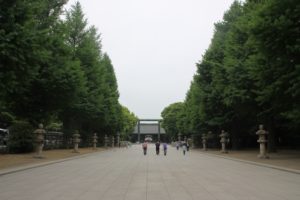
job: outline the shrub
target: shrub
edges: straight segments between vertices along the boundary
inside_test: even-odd
[[[10,153],[22,153],[31,152],[33,151],[35,147],[34,144],[35,136],[33,132],[34,130],[32,126],[27,122],[23,122],[17,121],[19,122],[14,122],[14,124],[10,127],[9,132],[10,130],[8,144],[8,149]]]
[[[14,117],[11,113],[7,112],[0,112],[0,126],[1,126],[0,128],[6,128],[11,125],[14,120]]]

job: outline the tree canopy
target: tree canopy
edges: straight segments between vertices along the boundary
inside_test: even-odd
[[[300,64],[299,60],[300,50],[300,21],[300,6],[299,1],[295,0],[282,1],[278,0],[268,0],[260,1],[248,0],[244,2],[235,1],[224,15],[223,20],[215,24],[215,31],[210,46],[197,64],[197,70],[186,96],[185,101],[181,103],[183,110],[179,111],[173,111],[182,114],[172,114],[177,117],[173,121],[184,121],[172,129],[177,129],[183,126],[186,135],[202,134],[211,131],[217,136],[223,128],[230,133],[232,148],[238,148],[256,145],[255,131],[259,124],[264,124],[269,133],[269,150],[275,150],[276,145],[295,146],[300,143],[299,127],[300,109],[300,91],[299,87],[300,75]],[[162,113],[165,125],[170,119],[164,112],[170,108],[168,105]]]
[[[120,105],[117,81],[111,60],[108,54],[102,51],[101,38],[97,29],[89,24],[78,1],[69,10],[63,12],[63,7],[67,0],[32,0],[24,1],[20,0],[6,1],[0,0],[0,76],[1,80],[0,91],[0,119],[8,120],[7,116],[11,116],[10,119],[27,121],[34,126],[41,122],[47,126],[53,123],[62,123],[65,134],[72,134],[76,128],[82,135],[83,141],[95,133],[111,135],[123,131],[127,132],[134,127],[133,122],[136,117],[126,108]],[[61,17],[63,13],[65,18]]]

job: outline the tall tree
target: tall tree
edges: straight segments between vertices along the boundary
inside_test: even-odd
[[[117,82],[111,61],[108,55],[102,52],[101,47],[101,40],[96,28],[93,26],[87,28],[87,21],[82,11],[81,5],[78,2],[67,12],[65,24],[67,28],[68,44],[72,51],[73,60],[80,62],[80,67],[84,73],[85,81],[85,92],[80,95],[77,103],[66,109],[63,115],[65,128],[70,129],[79,129],[87,134],[93,131],[97,131],[103,134],[114,134],[121,129],[122,121],[121,123],[122,109],[118,101],[119,96]]]
[[[43,122],[47,123],[49,119],[65,106],[68,102],[72,100],[82,79],[82,74],[79,69],[77,63],[70,60],[68,56],[69,52],[64,43],[63,30],[59,19],[64,1],[60,0],[52,1],[40,0],[38,1],[7,1],[1,2],[1,39],[0,43],[3,48],[1,52],[1,76],[3,80],[1,96],[6,103],[6,107],[14,113],[19,118],[28,119],[33,123]]]
[[[224,15],[223,20],[215,25],[215,33],[208,49],[203,56],[201,61],[197,65],[197,72],[194,77],[184,103],[184,108],[178,124],[182,129],[194,134],[211,130],[217,135],[222,128],[230,132],[233,147],[238,148],[248,145],[256,145],[255,131],[259,123],[265,124],[270,133],[268,146],[269,150],[275,150],[275,144],[279,136],[283,141],[291,140],[295,144],[299,143],[299,107],[299,70],[299,15],[300,3],[295,0],[282,1],[276,0],[257,1],[249,0],[243,3],[235,1]],[[292,144],[291,141],[285,144]]]
[[[135,127],[137,123],[138,118],[136,117],[134,113],[130,112],[128,108],[124,106],[122,106],[122,119],[121,133],[121,138],[124,140],[130,140],[130,135],[134,130]]]
[[[261,120],[265,123],[270,130],[270,141],[269,150],[275,150],[275,142],[280,133],[287,127],[296,134],[300,128],[300,88],[300,57],[300,42],[299,38],[300,32],[299,25],[300,27],[300,3],[296,0],[281,1],[277,0],[272,0],[261,3],[255,14],[255,19],[251,25],[251,30],[253,41],[258,45],[258,53],[255,58],[256,68],[254,68],[253,74],[257,88],[257,101],[261,109],[260,116]],[[283,134],[279,137],[285,137]]]
[[[180,132],[181,134],[180,129],[181,128],[182,131],[183,127],[181,126],[179,129],[179,126],[182,125],[181,122],[179,121],[182,116],[184,107],[184,105],[182,102],[179,102],[171,104],[164,109],[161,114],[161,115],[163,119],[161,126],[165,129],[166,133],[172,140],[176,140],[177,138],[177,136]]]

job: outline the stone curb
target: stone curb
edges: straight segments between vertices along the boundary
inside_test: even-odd
[[[299,170],[288,168],[278,166],[267,164],[251,161],[241,159],[233,158],[225,156],[218,155],[213,153],[207,153],[199,151],[196,152],[198,152],[205,155],[218,157],[221,158],[245,163],[258,166],[270,168],[282,171],[298,174],[300,174],[300,170]]]
[[[89,156],[89,155],[98,153],[106,151],[111,149],[109,149],[102,151],[98,151],[84,154],[82,155],[77,155],[67,158],[60,159],[46,162],[34,164],[28,164],[30,165],[16,167],[5,169],[0,170],[0,176],[1,176],[18,172],[23,171],[30,169],[41,167],[54,164],[63,162],[67,161],[81,158]]]

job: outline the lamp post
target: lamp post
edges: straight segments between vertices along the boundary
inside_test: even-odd
[[[202,138],[203,150],[206,151],[207,150],[206,147],[207,136],[204,132],[204,134],[202,134]]]
[[[97,148],[97,143],[98,139],[97,141],[98,138],[96,133],[94,133],[93,140],[93,150],[96,150]]]
[[[38,158],[43,158],[42,153],[43,148],[44,144],[44,135],[46,132],[43,128],[43,124],[39,124],[38,130],[37,128],[34,132],[35,136],[36,134],[36,138],[35,142],[37,146],[36,149],[36,155],[33,157]]]
[[[108,139],[107,135],[105,135],[104,140],[104,147],[107,148],[108,143]]]
[[[78,131],[77,129],[73,135],[73,139],[74,147],[73,153],[79,153],[78,149],[78,145],[80,141],[80,135]]]
[[[266,145],[267,141],[266,136],[268,133],[268,132],[264,130],[263,125],[259,125],[259,129],[256,133],[259,137],[260,138],[256,141],[260,144],[260,155],[259,153],[258,158],[261,158],[266,159],[270,157],[266,154]]]
[[[178,133],[178,140],[180,144],[181,141],[181,133]]]
[[[228,151],[226,149],[226,145],[228,134],[228,133],[223,130],[222,130],[220,135],[218,136],[221,138],[220,142],[222,146],[221,154],[222,153],[228,153]]]

